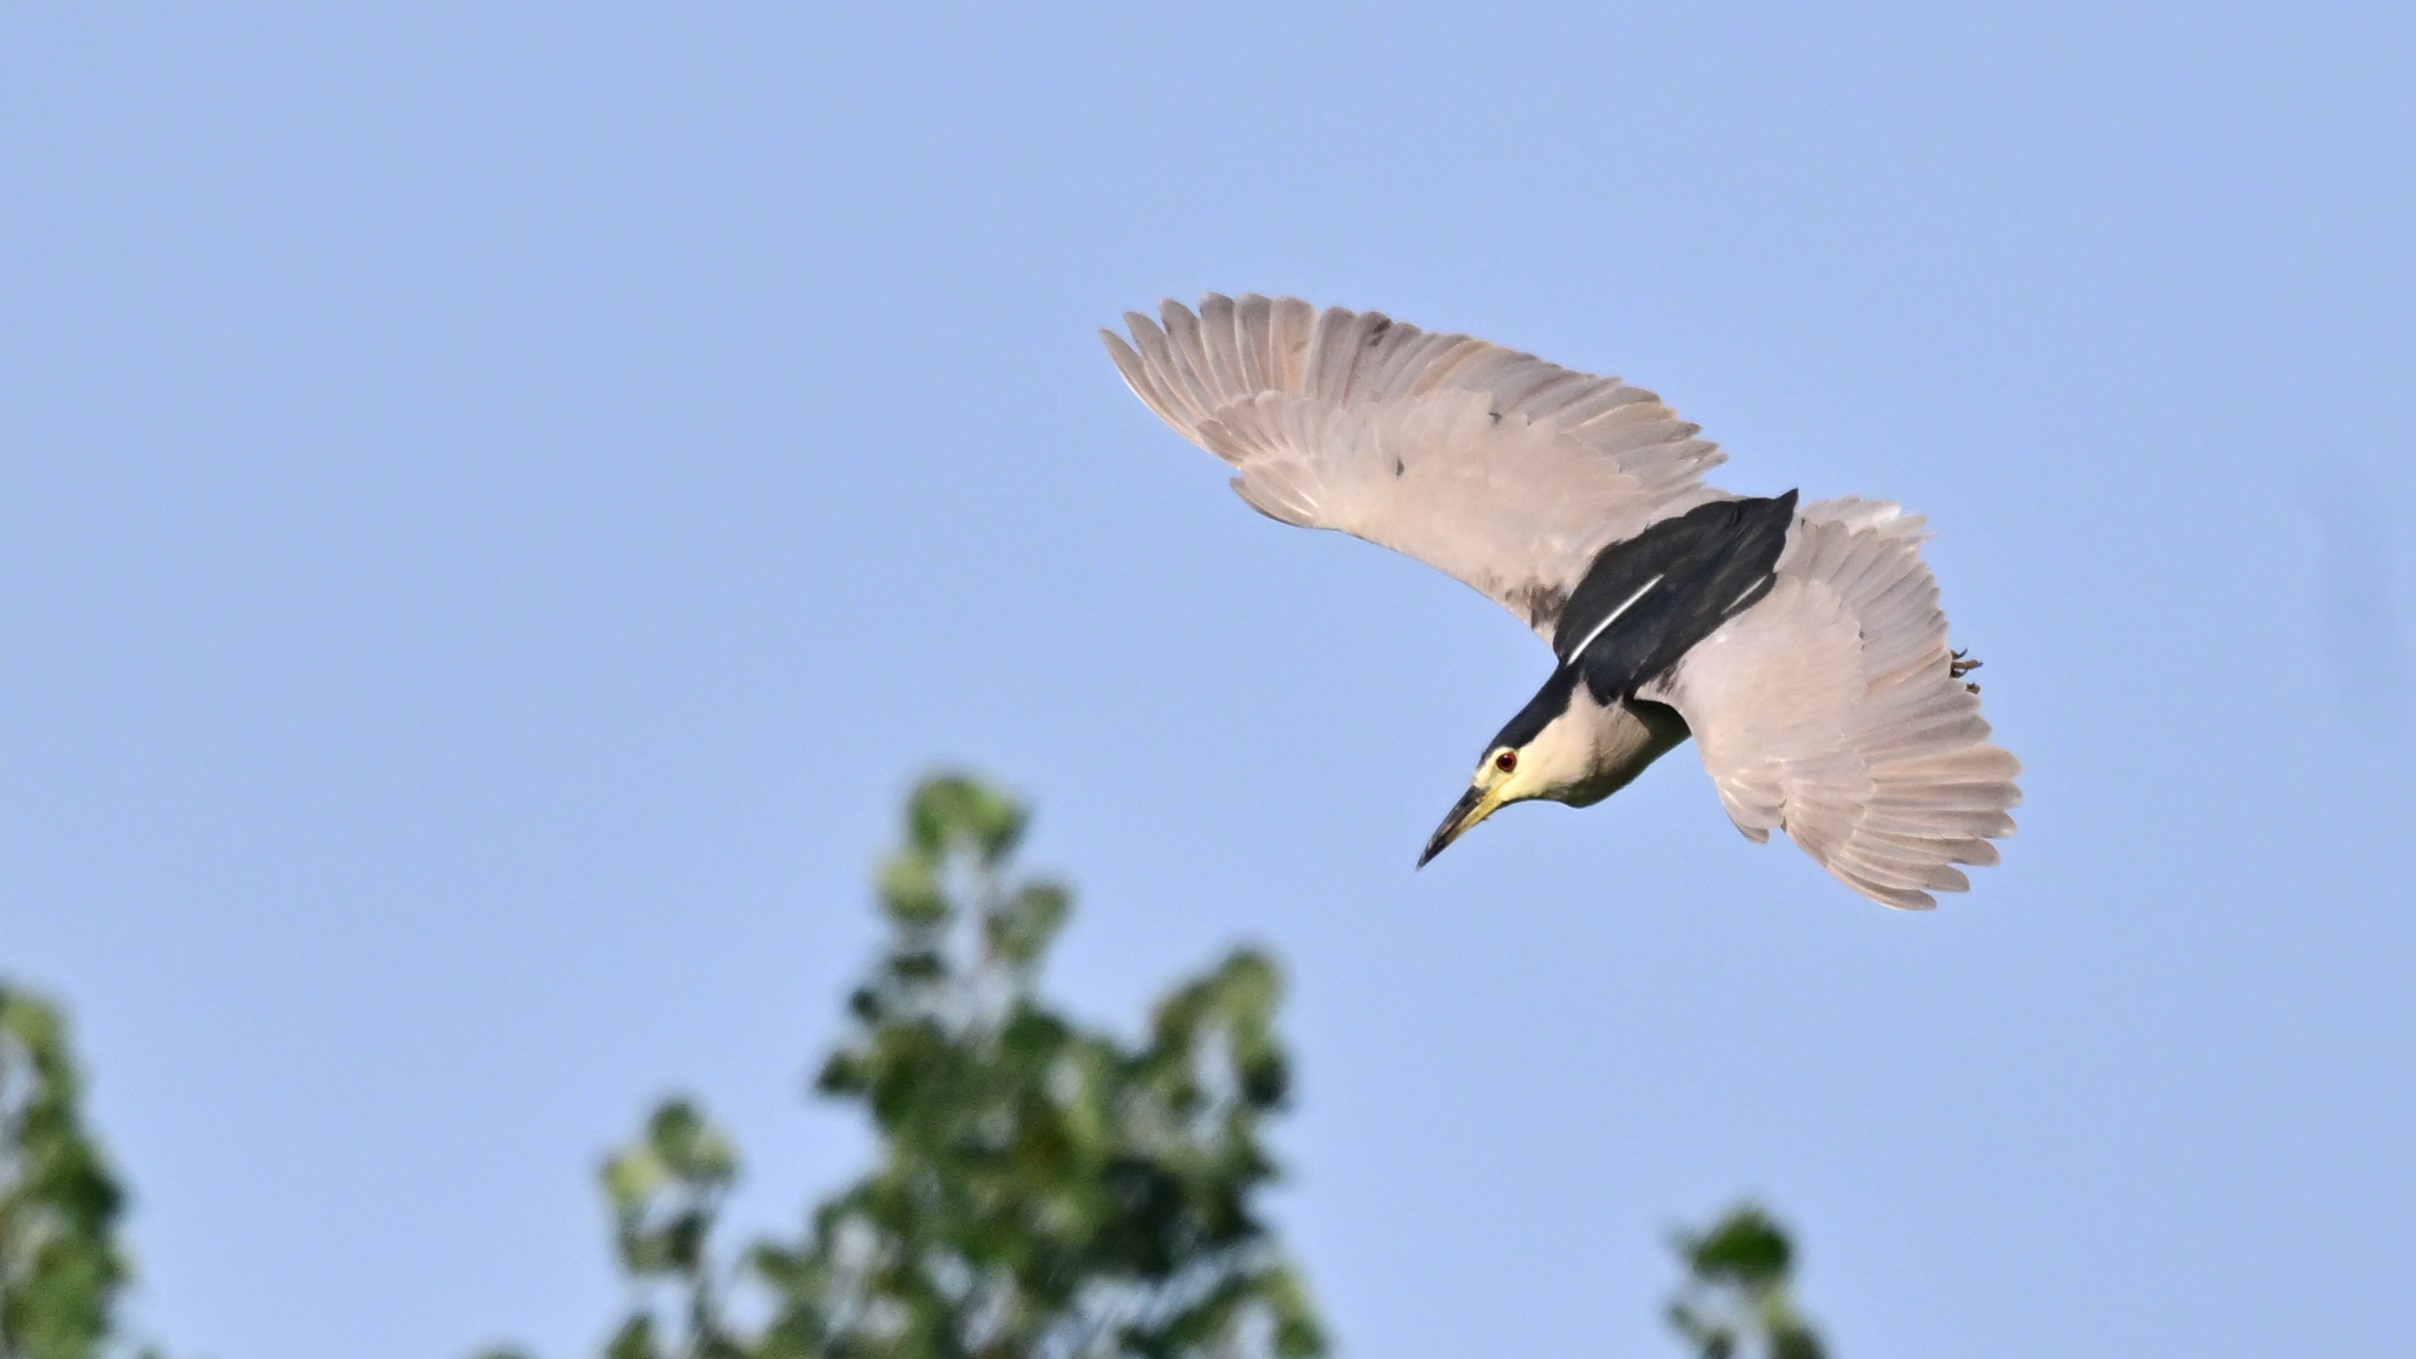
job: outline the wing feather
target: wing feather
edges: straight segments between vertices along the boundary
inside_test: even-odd
[[[1756,841],[1780,828],[1846,884],[1893,907],[1932,907],[1932,892],[1967,890],[1968,877],[1953,865],[1994,865],[1999,853],[1989,842],[2012,833],[2019,761],[1993,744],[1977,698],[1954,676],[1934,580],[1918,556],[1921,520],[1880,502],[1851,499],[1808,506],[1777,566],[1777,579],[1767,596],[1699,644],[1645,695],[1673,705],[1685,717],[1731,819]]]
[[[1555,365],[1466,336],[1425,332],[1373,312],[1312,308],[1301,300],[1208,295],[1194,311],[1169,301],[1156,319],[1128,312],[1128,337],[1102,332],[1111,355],[1133,392],[1170,426],[1235,467],[1234,489],[1255,509],[1285,523],[1345,531],[1434,565],[1500,602],[1548,638],[1563,601],[1603,546],[1724,493],[1702,486],[1699,475],[1723,456],[1648,391]]]

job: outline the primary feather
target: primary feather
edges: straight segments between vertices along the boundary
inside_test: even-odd
[[[1167,301],[1158,320],[1128,313],[1131,340],[1101,332],[1132,391],[1177,430],[1236,468],[1235,489],[1251,506],[1284,523],[1344,531],[1422,560],[1502,603],[1548,639],[1567,593],[1602,547],[1716,495],[1698,477],[1723,456],[1652,394],[1612,378],[1577,373],[1467,336],[1428,333],[1374,313],[1314,309],[1300,300],[1209,295],[1197,312]]]

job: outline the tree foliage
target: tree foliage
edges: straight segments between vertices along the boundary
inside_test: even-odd
[[[1824,1359],[1825,1349],[1792,1298],[1793,1246],[1781,1227],[1757,1205],[1738,1206],[1702,1234],[1679,1233],[1673,1242],[1688,1270],[1688,1278],[1668,1308],[1671,1323],[1703,1359]]]
[[[708,1256],[716,1210],[737,1169],[729,1144],[686,1102],[667,1103],[604,1172],[624,1266],[660,1293],[619,1329],[610,1359],[827,1356],[831,1359],[1310,1359],[1326,1347],[1305,1290],[1262,1217],[1258,1197],[1276,1173],[1260,1130],[1286,1099],[1290,1069],[1272,1025],[1280,984],[1269,958],[1240,950],[1166,997],[1140,1043],[1076,1024],[1039,995],[1039,973],[1071,903],[1062,886],[1016,875],[1010,864],[1026,815],[1009,797],[967,778],[928,779],[908,803],[905,844],[881,869],[878,896],[891,933],[886,951],[848,1001],[854,1029],[819,1068],[819,1092],[863,1109],[879,1135],[878,1165],[817,1208],[798,1239],[757,1243],[725,1270]]]
[[[1016,874],[1012,862],[1027,816],[1011,798],[965,777],[927,779],[908,802],[904,840],[877,880],[889,943],[847,1001],[852,1025],[814,1080],[820,1095],[861,1109],[879,1137],[875,1165],[812,1211],[795,1236],[727,1249],[715,1229],[741,1164],[733,1144],[688,1100],[665,1101],[601,1173],[620,1263],[638,1300],[605,1344],[605,1359],[1316,1359],[1327,1344],[1302,1282],[1262,1215],[1260,1199],[1277,1172],[1260,1134],[1290,1092],[1290,1066],[1273,1027],[1280,980],[1270,959],[1245,948],[1171,990],[1137,1041],[1083,1026],[1048,1004],[1038,986],[1048,951],[1071,911],[1062,886]],[[59,1011],[32,994],[0,984],[0,1359],[105,1359],[128,1351],[114,1312],[129,1271],[117,1234],[124,1196],[80,1117],[80,1081]],[[1823,1346],[1792,1300],[1790,1241],[1767,1213],[1747,1204],[1703,1232],[1674,1238],[1686,1274],[1668,1318],[1699,1359],[1825,1359]]]
[[[0,983],[0,1359],[89,1359],[109,1352],[115,1303],[129,1273],[116,1233],[124,1195],[80,1117],[80,1079],[72,1057],[64,1018],[55,1007],[33,994]]]

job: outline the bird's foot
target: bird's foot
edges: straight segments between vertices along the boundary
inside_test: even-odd
[[[1948,667],[1950,678],[1961,680],[1968,673],[1981,667],[1983,663],[1977,658],[1969,656],[1967,651],[1958,650],[1951,652]],[[1976,695],[1980,693],[1980,686],[1976,683],[1967,682],[1964,686],[1969,693]]]

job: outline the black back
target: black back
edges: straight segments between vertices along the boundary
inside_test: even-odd
[[[1634,706],[1636,689],[1672,668],[1688,650],[1767,593],[1795,511],[1796,491],[1779,496],[1714,502],[1653,525],[1635,537],[1604,547],[1569,597],[1556,625],[1553,646],[1562,663],[1487,748],[1522,749],[1568,708],[1582,682],[1598,703],[1624,702]]]
[[[1634,538],[1605,547],[1570,596],[1555,628],[1554,651],[1599,702],[1630,699],[1641,685],[1664,672],[1726,620],[1761,598],[1772,585],[1773,569],[1794,518],[1796,491],[1777,496],[1712,502],[1651,526]],[[1628,607],[1595,637],[1596,629],[1624,604]]]

